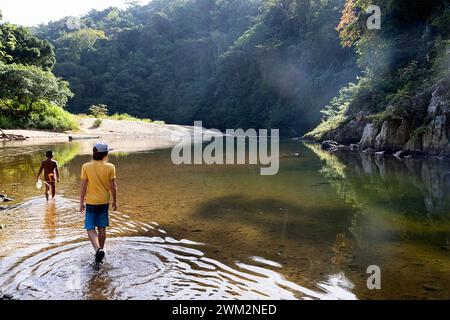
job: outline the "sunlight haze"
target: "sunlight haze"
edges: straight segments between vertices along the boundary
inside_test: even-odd
[[[29,26],[33,26],[42,23],[58,20],[66,16],[78,16],[88,12],[92,9],[101,10],[113,6],[113,7],[126,8],[126,3],[130,0],[43,0],[37,1],[23,0],[2,0],[0,3],[0,11],[2,12],[4,20],[12,23]],[[141,5],[149,1],[140,0]]]

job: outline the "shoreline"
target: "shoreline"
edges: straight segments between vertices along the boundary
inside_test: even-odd
[[[450,155],[445,155],[422,152],[417,152],[406,151],[403,149],[399,149],[394,152],[392,151],[372,148],[368,147],[363,149],[359,143],[353,143],[347,144],[339,143],[335,140],[332,139],[318,140],[307,138],[301,137],[303,138],[295,139],[307,144],[314,144],[319,146],[325,151],[338,154],[341,153],[358,153],[371,154],[375,155],[379,157],[390,156],[394,157],[398,159],[410,158],[417,159],[436,159],[442,161],[450,159]]]
[[[10,140],[4,139],[0,140],[4,145],[52,143],[67,142],[77,140],[114,139],[128,138],[129,139],[146,139],[153,138],[164,139],[177,142],[184,136],[193,134],[194,126],[154,123],[135,120],[122,120],[102,119],[102,125],[96,129],[93,125],[96,119],[87,117],[79,119],[79,130],[75,131],[58,132],[45,130],[33,129],[4,129],[3,133],[10,135],[24,136],[25,140]],[[204,128],[204,134],[213,136],[218,134],[217,133]]]

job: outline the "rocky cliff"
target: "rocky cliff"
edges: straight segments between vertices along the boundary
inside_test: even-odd
[[[444,79],[437,82],[432,88],[432,93],[424,104],[424,96],[418,96],[413,99],[411,108],[420,116],[388,119],[380,123],[374,122],[369,113],[362,111],[350,116],[348,120],[342,125],[337,128],[326,133],[321,140],[333,140],[341,144],[358,144],[360,149],[372,151],[384,151],[387,153],[396,153],[400,151],[403,155],[410,154],[420,154],[447,157],[450,157],[450,79]]]

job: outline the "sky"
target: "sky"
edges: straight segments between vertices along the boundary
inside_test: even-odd
[[[88,12],[92,9],[101,10],[112,6],[121,8],[125,8],[127,0],[0,0],[0,10],[3,15],[3,20],[16,24],[32,26],[51,21],[55,21],[67,16],[78,16]],[[140,0],[141,4],[149,2],[148,0]]]

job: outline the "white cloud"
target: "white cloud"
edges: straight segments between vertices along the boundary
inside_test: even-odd
[[[0,0],[0,10],[3,15],[4,21],[6,21],[21,25],[32,26],[40,23],[58,20],[66,16],[78,16],[88,12],[92,9],[101,10],[112,6],[114,7],[125,8],[127,0]],[[147,1],[141,0],[140,3],[146,3]]]

